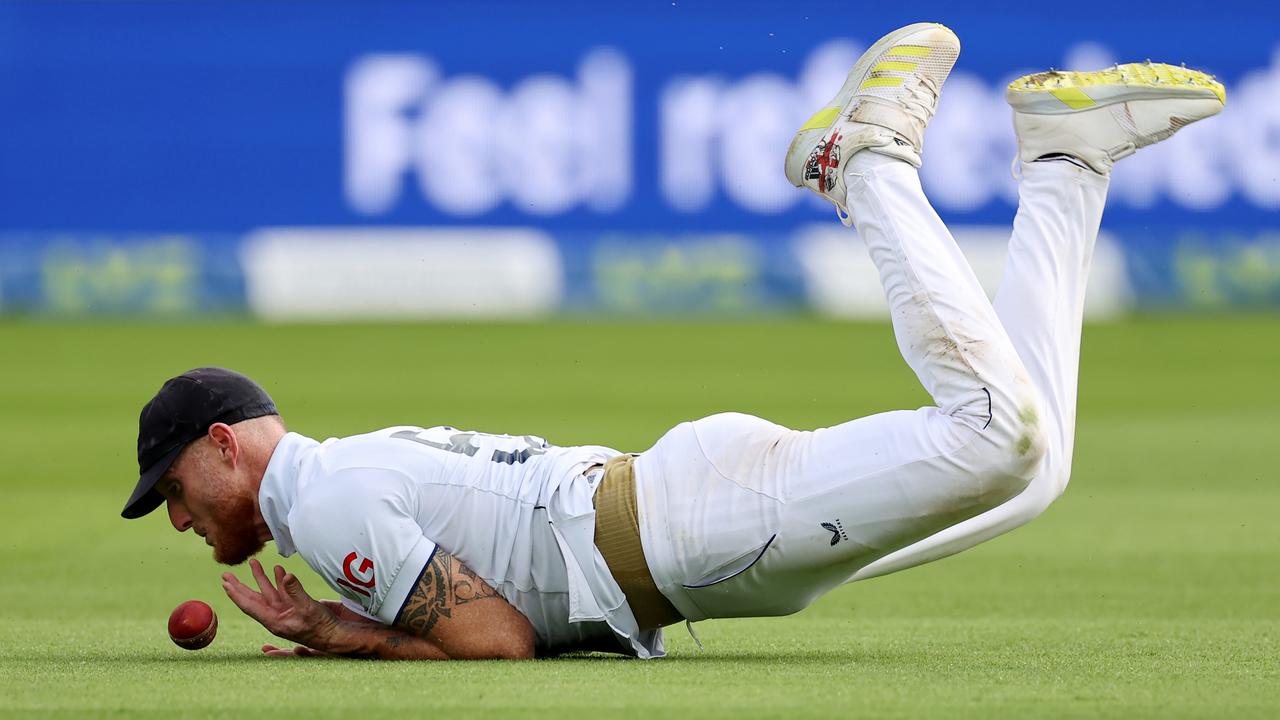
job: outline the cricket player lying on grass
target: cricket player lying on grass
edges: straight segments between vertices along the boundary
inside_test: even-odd
[[[799,131],[786,156],[787,178],[835,203],[842,222],[855,226],[879,271],[900,352],[936,405],[881,414],[814,431],[795,431],[752,416],[728,413],[679,424],[643,454],[631,455],[603,447],[554,447],[539,438],[402,426],[323,443],[286,431],[268,395],[249,379],[226,370],[199,369],[171,379],[141,412],[139,444],[141,478],[122,515],[135,519],[166,502],[172,524],[205,537],[219,562],[238,565],[273,540],[284,557],[298,552],[342,598],[341,603],[314,601],[295,577],[276,566],[273,579],[253,560],[257,591],[224,573],[224,590],[239,607],[276,635],[301,645],[291,650],[264,646],[269,655],[331,654],[392,659],[526,658],[578,650],[604,650],[647,658],[664,655],[661,627],[684,620],[791,614],[837,586],[940,559],[1028,522],[1064,491],[1070,473],[1085,283],[1113,162],[1223,108],[1224,87],[1203,73],[1151,63],[1086,73],[1048,72],[1020,78],[1008,87],[1021,159],[1020,199],[1002,285],[993,307],[921,189],[917,173],[924,133],[960,48],[955,34],[939,24],[917,24],[889,33],[860,58],[837,96]]]

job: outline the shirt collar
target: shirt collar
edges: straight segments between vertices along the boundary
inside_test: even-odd
[[[280,555],[287,557],[297,551],[288,526],[289,514],[295,501],[298,489],[302,462],[319,443],[305,436],[290,432],[281,439],[274,450],[263,477],[259,493],[259,507]]]

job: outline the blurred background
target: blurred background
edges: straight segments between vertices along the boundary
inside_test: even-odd
[[[1089,0],[1058,6],[918,2],[908,5],[665,1],[624,3],[388,2],[5,2],[0,15],[0,314],[63,318],[245,315],[278,320],[513,318],[559,314],[749,315],[807,310],[838,317],[879,317],[885,308],[870,263],[821,199],[790,187],[780,169],[793,130],[832,95],[861,49],[899,24],[930,18],[953,26],[966,45],[927,137],[923,175],[926,190],[990,288],[996,285],[1017,195],[1009,169],[1015,146],[1002,87],[1019,74],[1048,68],[1087,69],[1148,58],[1213,71],[1229,88],[1225,113],[1118,165],[1090,290],[1090,317],[1107,318],[1131,311],[1273,309],[1280,299],[1280,10],[1266,3],[1162,4],[1156,14]]]

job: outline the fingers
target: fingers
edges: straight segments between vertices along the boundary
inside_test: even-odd
[[[258,595],[260,594],[250,588],[241,581],[237,576],[230,572],[222,573],[222,578],[224,586],[230,586],[241,590],[246,593],[250,593],[254,595]]]
[[[330,654],[307,647],[299,645],[291,649],[277,647],[270,644],[264,644],[261,649],[264,655],[271,657],[290,657],[309,658],[330,657]]]
[[[224,575],[223,587],[224,591],[234,604],[244,612],[257,620],[262,621],[265,613],[269,608],[260,595],[242,583],[230,573]]]
[[[275,603],[283,601],[287,598],[296,601],[311,601],[297,577],[279,565],[274,566],[273,571],[275,582],[274,587],[266,577],[261,565],[256,559],[251,559],[250,564],[258,583],[264,594],[270,602]]]
[[[252,573],[265,600],[269,603],[274,604],[279,598],[279,593],[275,587],[267,577],[260,562],[255,558],[249,560],[249,562]]]
[[[296,600],[311,600],[310,596],[307,594],[300,581],[296,576],[291,573],[285,573],[282,567],[277,566],[280,587],[284,589],[287,594]]]
[[[230,572],[222,575],[224,591],[237,607],[261,624],[275,636],[298,642],[306,642],[315,637],[318,630],[334,622],[333,613],[308,596],[297,577],[280,566],[273,567],[275,585],[268,576],[260,562],[255,559],[250,561],[250,568],[260,591],[256,591]],[[282,649],[272,646],[272,650],[264,649],[264,654],[275,655]]]

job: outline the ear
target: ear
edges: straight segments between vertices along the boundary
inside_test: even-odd
[[[240,449],[237,436],[232,427],[224,423],[215,423],[209,427],[207,435],[212,446],[223,461],[233,466],[239,461]]]

